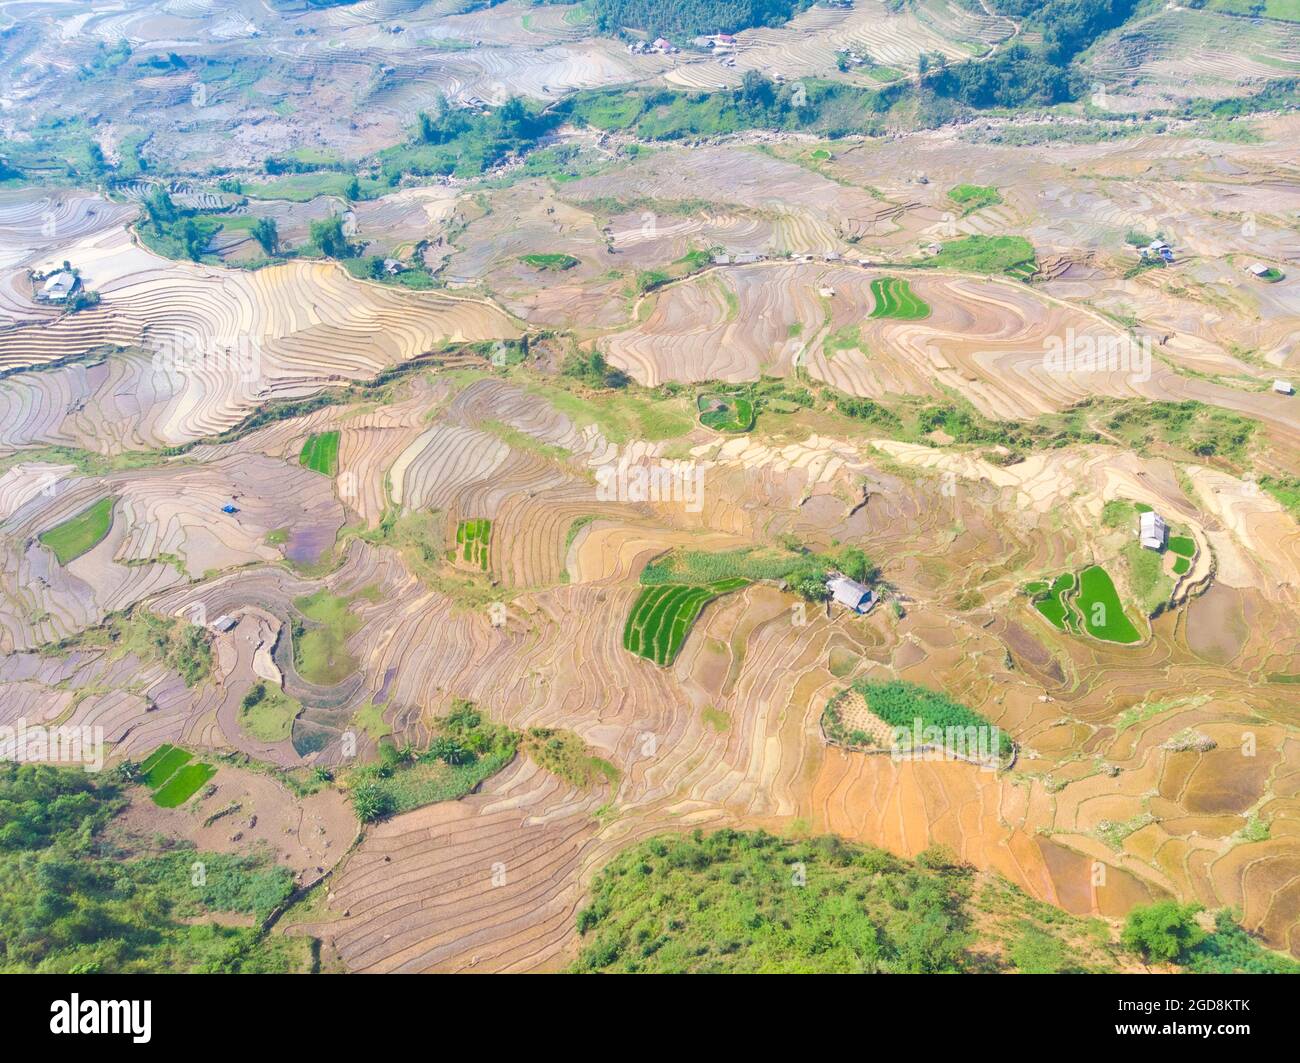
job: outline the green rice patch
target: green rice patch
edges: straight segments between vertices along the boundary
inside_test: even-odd
[[[869,316],[873,318],[892,318],[906,320],[918,320],[928,317],[932,311],[929,305],[913,292],[908,281],[901,278],[886,277],[874,279],[870,284],[874,305]]]
[[[489,564],[489,550],[491,534],[491,520],[484,518],[479,518],[460,522],[456,532],[457,553],[462,561],[486,571]]]
[[[520,256],[520,261],[532,268],[543,271],[566,271],[578,265],[580,260],[568,254],[558,253],[537,253]]]
[[[191,754],[185,750],[165,743],[153,752],[141,766],[143,783],[151,789],[156,789],[165,783],[177,770],[191,759]]]
[[[336,430],[312,435],[305,442],[300,455],[300,465],[330,477],[336,476],[337,469],[340,432]]]
[[[1194,556],[1196,551],[1196,545],[1193,538],[1186,536],[1171,536],[1168,541],[1168,547],[1170,551],[1183,558],[1190,558]]]
[[[1045,582],[1040,581],[1026,587],[1027,591],[1035,596],[1032,604],[1053,626],[1062,631],[1077,630],[1078,618],[1066,596],[1075,589],[1075,576],[1068,572],[1056,577],[1049,587]],[[1031,590],[1036,587],[1043,588],[1042,590]]]
[[[742,578],[720,580],[706,585],[686,585],[662,584],[645,587],[630,610],[623,637],[624,648],[661,666],[671,665],[680,651],[693,624],[705,606],[715,598],[747,586],[749,581]]]
[[[198,762],[181,767],[166,783],[153,794],[153,801],[161,807],[168,808],[178,807],[193,796],[215,774],[216,769],[209,764]]]
[[[60,564],[65,565],[88,552],[106,537],[112,525],[114,499],[106,496],[75,516],[40,534],[39,541],[53,551]]]
[[[1084,570],[1080,576],[1080,585],[1077,602],[1088,632],[1095,637],[1104,641],[1122,644],[1132,644],[1140,641],[1141,636],[1124,611],[1112,579],[1103,567],[1094,565]]]
[[[152,792],[152,800],[161,807],[177,807],[196,793],[215,773],[215,768],[205,763],[199,762],[190,763],[193,754],[184,749],[164,742],[140,764],[140,782]]]
[[[1176,575],[1181,575],[1185,574],[1190,570],[1191,564],[1187,558],[1183,557],[1178,557],[1174,562],[1172,570]]]

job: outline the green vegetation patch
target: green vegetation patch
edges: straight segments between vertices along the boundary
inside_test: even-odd
[[[868,584],[879,578],[879,570],[861,549],[849,545],[824,553],[811,552],[795,542],[781,547],[753,548],[716,552],[682,550],[670,551],[651,562],[642,572],[641,581],[645,586],[668,585],[710,586],[720,581],[739,579],[747,582],[782,581],[795,593],[810,601],[825,601],[829,596],[825,585],[830,571],[838,571],[851,579]]]
[[[476,177],[512,155],[521,156],[537,144],[538,140],[562,121],[560,115],[550,111],[542,114],[541,107],[512,96],[502,106],[481,113],[448,106],[442,99],[432,113],[420,112],[415,138],[408,142],[378,152],[382,183],[395,188],[405,175],[423,176],[452,175],[459,177]]]
[[[141,782],[153,791],[152,796],[155,803],[162,807],[176,807],[188,800],[215,774],[215,768],[203,762],[192,762],[192,754],[181,748],[164,743],[142,762],[139,768]]]
[[[208,250],[211,240],[223,227],[223,222],[212,216],[199,216],[191,214],[177,219],[155,222],[151,225],[140,225],[136,230],[143,244],[155,253],[170,259],[200,262],[206,260],[215,261],[215,257]]]
[[[1187,6],[1194,8],[1202,7],[1208,10],[1254,18],[1259,16],[1288,21],[1300,21],[1300,0],[1195,0]]]
[[[489,551],[491,535],[491,521],[485,517],[460,522],[456,532],[457,552],[459,559],[481,570],[487,570],[489,563]]]
[[[718,432],[739,433],[748,432],[755,426],[756,412],[752,400],[744,396],[721,393],[702,393],[697,400],[697,408],[701,411],[699,419],[702,425]]]
[[[1093,565],[1077,576],[1069,572],[1056,576],[1048,587],[1042,580],[1027,585],[1023,588],[1030,596],[1033,607],[1057,629],[1077,634],[1086,633],[1109,642],[1128,644],[1140,641],[1140,634],[1124,611],[1114,584],[1104,567]],[[1130,584],[1144,606],[1148,601],[1159,602],[1168,599],[1169,581],[1162,571],[1160,555],[1132,543],[1124,551],[1130,566]]]
[[[96,627],[87,629],[59,642],[42,646],[39,653],[61,656],[79,649],[93,649],[105,652],[109,660],[116,661],[133,654],[140,662],[161,662],[181,676],[188,688],[206,680],[211,668],[211,634],[204,628],[179,619],[160,617],[139,606],[127,612],[111,616]]]
[[[1174,587],[1171,580],[1165,573],[1162,553],[1143,548],[1137,541],[1131,541],[1124,546],[1123,555],[1127,567],[1129,587],[1139,607],[1148,615],[1152,615],[1167,603]]]
[[[4,762],[0,764],[0,924],[0,970],[17,973],[262,973],[305,971],[310,967],[309,942],[260,935],[257,925],[286,900],[294,889],[292,872],[276,866],[268,854],[220,854],[179,847],[143,856],[122,847],[119,834],[105,830],[125,806],[132,768],[124,766],[96,775],[70,768]],[[239,916],[248,926],[225,926],[217,913]],[[202,877],[195,877],[195,863],[203,867]]]
[[[702,34],[731,33],[757,26],[779,26],[811,5],[812,0],[711,0],[707,3],[689,0],[591,0],[591,11],[600,32],[615,34],[623,28],[643,30],[651,36],[665,35],[679,41],[685,41]]]
[[[827,359],[833,359],[840,351],[864,350],[864,343],[862,339],[860,324],[846,324],[826,335],[822,343],[823,353]]]
[[[140,766],[143,784],[155,790],[162,785],[182,766],[191,760],[192,755],[186,750],[165,743],[155,750]]]
[[[239,720],[240,727],[249,735],[262,741],[273,742],[288,740],[291,735],[294,721],[302,710],[302,705],[278,688],[260,680],[253,685],[241,701]]]
[[[1109,432],[1118,436],[1131,449],[1142,451],[1159,441],[1178,447],[1199,458],[1217,457],[1239,463],[1247,459],[1258,424],[1250,418],[1193,400],[1178,402],[1125,402],[1105,419],[1104,426]]]
[[[607,366],[597,352],[590,360],[580,359],[572,363],[566,360],[562,373],[577,385],[571,388],[547,384],[534,376],[522,381],[528,389],[541,396],[581,427],[594,423],[611,442],[623,443],[633,439],[656,441],[681,439],[694,428],[693,412],[686,401],[669,392],[651,392],[628,389],[626,375]],[[578,361],[594,366],[591,377],[579,376]],[[613,389],[588,393],[587,388]]]
[[[324,588],[310,595],[295,599],[293,605],[305,617],[314,623],[309,627],[295,618],[292,631],[295,667],[299,674],[310,683],[327,686],[339,683],[357,668],[357,660],[346,649],[347,639],[360,627],[360,620],[348,610],[350,602],[357,596],[345,597],[336,596]]]
[[[359,767],[348,774],[347,783],[354,809],[361,822],[370,822],[436,802],[459,799],[477,788],[487,778],[504,768],[516,755],[520,736],[507,727],[489,722],[470,702],[457,700],[450,715],[435,721],[435,735],[428,748],[418,752],[408,746],[400,749],[387,741],[380,744],[380,761]]]
[[[156,790],[153,795],[153,801],[161,807],[169,808],[178,807],[193,796],[215,773],[216,769],[205,763],[197,762],[180,767],[168,781]]]
[[[562,272],[576,267],[580,260],[573,256],[562,253],[534,253],[520,256],[520,261],[530,267],[541,271]]]
[[[1209,933],[1201,927],[1196,917],[1202,908],[1196,904],[1182,905],[1172,899],[1135,907],[1128,915],[1121,936],[1121,942],[1148,962],[1176,964],[1193,973],[1210,974],[1242,973],[1259,974],[1300,974],[1300,964],[1290,957],[1266,949],[1237,924],[1228,910],[1215,912],[1215,930]]]
[[[917,320],[927,318],[931,311],[929,305],[913,292],[908,281],[902,278],[884,277],[875,279],[870,283],[874,306],[870,314],[871,318],[893,318],[905,320]]]
[[[522,749],[541,767],[579,789],[589,789],[603,780],[617,788],[621,773],[609,762],[591,753],[585,742],[573,732],[554,728],[532,727],[525,732],[522,742]]]
[[[726,712],[711,706],[708,706],[701,710],[701,720],[716,733],[725,733],[730,729],[731,721]]]
[[[1294,516],[1300,519],[1300,477],[1293,477],[1264,475],[1258,479],[1259,486],[1289,511]]]
[[[1135,504],[1123,499],[1111,499],[1104,504],[1102,512],[1102,524],[1108,528],[1136,527],[1136,517],[1137,509]]]
[[[1075,589],[1076,582],[1073,573],[1066,572],[1056,577],[1050,585],[1042,581],[1029,584],[1024,589],[1031,594],[1033,607],[1058,629],[1063,631],[1080,629],[1080,621],[1067,596]]]
[[[677,973],[941,973],[968,969],[967,949],[974,942],[965,905],[969,892],[965,871],[929,870],[871,848],[846,844],[831,836],[798,842],[763,833],[723,830],[707,836],[697,831],[687,837],[655,837],[621,852],[596,876],[589,904],[576,918],[583,945],[574,972]]]
[[[624,648],[662,666],[671,665],[676,658],[693,624],[705,606],[716,597],[738,590],[749,584],[747,579],[732,578],[705,585],[690,586],[663,584],[644,588],[630,611],[623,636]]]
[[[1168,541],[1168,547],[1170,551],[1184,558],[1192,558],[1196,552],[1196,547],[1195,540],[1189,536],[1171,536]]]
[[[990,186],[980,186],[968,184],[960,184],[949,190],[948,197],[959,206],[963,208],[963,214],[968,214],[985,207],[1003,203],[1002,198],[997,188]]]
[[[88,552],[106,537],[112,525],[114,498],[108,497],[99,500],[82,512],[39,535],[39,541],[52,550],[61,565],[65,565]]]
[[[922,728],[938,728],[947,733],[949,729],[979,729],[990,735],[996,730],[998,756],[1009,757],[1013,747],[1009,736],[993,725],[984,717],[941,692],[900,680],[881,681],[862,679],[852,683],[852,689],[863,696],[871,713],[893,728],[912,731],[917,724]]]
[[[835,837],[781,838],[762,832],[723,831],[651,838],[619,853],[595,876],[589,905],[577,914],[582,949],[571,971],[643,973],[932,973],[1016,971],[1027,973],[1112,973],[1132,959],[1123,955],[1104,920],[1077,917],[1033,899],[1000,876],[978,878],[940,847],[927,849],[910,862],[869,846],[847,843]]]
[[[329,170],[319,170],[278,176],[269,181],[241,184],[242,193],[250,197],[265,200],[279,200],[295,202],[308,202],[320,196],[348,197],[348,193],[353,190],[354,177],[347,173]]]
[[[1128,644],[1139,642],[1141,636],[1124,611],[1112,579],[1103,567],[1094,565],[1082,570],[1077,602],[1088,632],[1095,637],[1109,642]]]
[[[329,432],[313,434],[304,443],[300,456],[300,464],[304,467],[333,478],[337,472],[340,432],[335,430]]]
[[[1034,248],[1027,239],[1017,236],[996,236],[970,235],[941,245],[939,253],[928,258],[914,262],[914,266],[950,269],[991,275],[1005,273],[1023,279],[1037,270]]]

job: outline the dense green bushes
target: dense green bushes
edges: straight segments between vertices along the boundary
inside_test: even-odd
[[[579,913],[577,923],[585,944],[573,970],[584,972],[953,972],[967,969],[966,950],[973,940],[965,904],[969,891],[965,872],[940,859],[931,871],[870,848],[848,845],[833,837],[794,842],[759,832],[720,831],[711,835],[654,838],[621,853],[596,877],[590,905]]]
[[[361,822],[369,822],[443,800],[454,800],[474,790],[482,781],[504,768],[515,757],[519,742],[518,732],[486,720],[469,701],[457,701],[451,714],[437,721],[437,731],[428,748],[417,752],[409,747],[399,748],[386,740],[379,744],[380,761],[359,766],[350,773],[348,782],[354,811]]]
[[[598,29],[605,33],[617,33],[625,27],[646,31],[652,38],[661,35],[682,40],[705,34],[730,33],[757,26],[779,26],[811,5],[812,0],[593,0],[592,8]]]
[[[642,585],[709,585],[721,580],[742,579],[749,581],[784,580],[794,592],[811,601],[824,601],[828,596],[825,585],[830,571],[837,570],[852,579],[868,584],[879,578],[879,569],[860,548],[844,546],[825,552],[812,552],[794,542],[779,549],[741,549],[721,552],[673,551],[658,558],[644,569],[641,578]]]
[[[498,163],[511,153],[522,153],[535,145],[539,138],[558,124],[558,115],[544,113],[516,97],[511,97],[501,107],[483,112],[452,108],[441,102],[435,113],[419,113],[417,137],[414,141],[385,150],[378,157],[382,180],[389,185],[396,185],[404,175],[429,176],[438,175],[477,176]]]
[[[871,712],[893,728],[913,729],[917,720],[923,728],[939,728],[946,732],[951,728],[964,730],[974,728],[984,731],[997,730],[998,754],[1003,757],[1009,756],[1012,750],[1011,739],[982,716],[943,693],[900,680],[876,681],[863,679],[855,682],[852,688],[864,697]]]
[[[777,85],[756,71],[746,71],[740,88],[706,93],[664,89],[598,90],[575,94],[555,108],[578,124],[609,130],[627,130],[646,140],[671,140],[694,136],[716,136],[754,128],[777,128],[840,136],[852,133],[874,134],[882,130],[881,117],[898,96],[895,90],[873,90],[808,78],[797,84]]]
[[[0,762],[0,970],[8,972],[277,971],[295,968],[303,947],[280,939],[263,943],[255,928],[213,925],[211,912],[230,912],[261,919],[286,899],[292,890],[292,874],[261,856],[202,853],[184,847],[136,859],[113,848],[104,838],[104,828],[123,806],[130,771],[116,770],[96,779],[77,769]]]

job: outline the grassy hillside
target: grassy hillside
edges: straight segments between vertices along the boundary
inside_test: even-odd
[[[1101,919],[1075,916],[1032,898],[1000,876],[974,871],[937,846],[910,861],[830,836],[808,839],[779,838],[762,831],[721,830],[708,836],[698,830],[687,836],[655,836],[620,853],[598,874],[591,887],[591,902],[576,917],[583,946],[570,971],[581,973],[1111,973],[1160,963],[1165,970],[1201,973],[1292,973],[1300,968],[1291,958],[1264,949],[1225,911],[1216,912],[1212,930],[1200,927],[1199,907],[1162,901],[1133,909],[1123,928]]]
[[[577,916],[584,947],[572,969],[578,972],[779,973],[938,973],[987,970],[1115,970],[1109,926],[1067,915],[1035,902],[1005,882],[983,880],[939,851],[927,851],[911,863],[870,847],[846,844],[833,837],[795,841],[759,832],[722,831],[712,834],[653,838],[622,853],[602,871],[593,884],[591,904]]]
[[[263,857],[199,852],[184,848],[138,856],[107,842],[105,829],[124,805],[130,776],[118,770],[96,778],[77,770],[0,761],[0,972],[116,973],[143,972],[287,972],[306,969],[306,943],[285,939],[261,940],[255,924],[287,898],[293,887],[292,873]],[[230,921],[250,924],[228,927],[214,918],[220,912]],[[202,880],[194,878],[195,862],[204,865]]]

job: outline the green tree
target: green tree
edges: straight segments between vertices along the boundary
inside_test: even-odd
[[[1195,917],[1202,907],[1196,904],[1180,905],[1176,900],[1166,900],[1135,908],[1130,912],[1121,935],[1121,942],[1125,947],[1137,952],[1147,961],[1164,962],[1178,962],[1184,959],[1189,951],[1205,940],[1207,934],[1197,923]]]
[[[610,367],[600,352],[593,350],[589,352],[575,351],[567,356],[560,367],[562,375],[578,380],[592,387],[625,388],[629,382],[629,378],[620,370]]]
[[[146,212],[157,231],[161,231],[162,224],[179,219],[180,213],[170,195],[164,187],[159,186],[149,195],[144,204]]]
[[[336,215],[329,218],[311,222],[310,228],[310,241],[323,255],[333,258],[341,258],[350,257],[351,248],[343,231],[342,218]]]
[[[256,221],[251,230],[252,235],[261,246],[268,256],[274,256],[278,249],[278,226],[273,218],[263,217]]]
[[[201,261],[209,240],[212,235],[212,230],[202,227],[192,218],[186,218],[182,226],[181,237],[187,254],[195,262]]]

